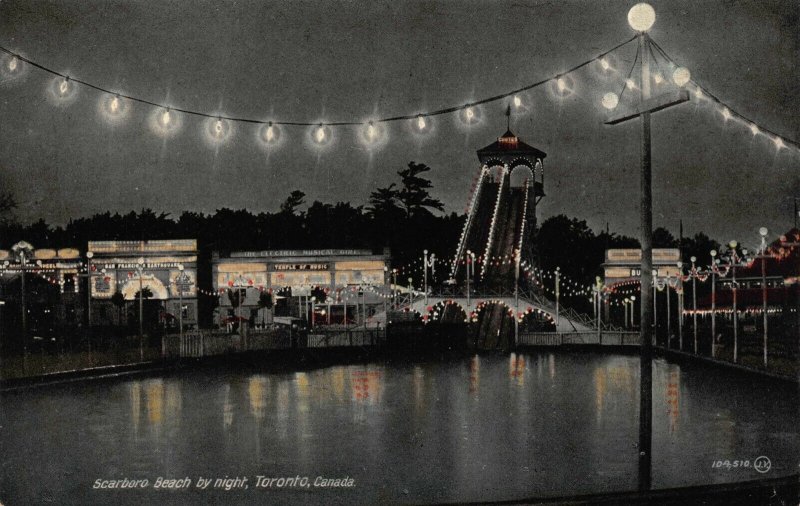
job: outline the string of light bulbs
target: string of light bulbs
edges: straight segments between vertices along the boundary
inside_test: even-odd
[[[118,116],[127,110],[126,101],[144,104],[155,108],[153,122],[161,134],[171,135],[180,128],[180,120],[174,113],[201,117],[209,120],[208,133],[213,140],[226,140],[232,133],[231,123],[240,123],[260,125],[259,137],[270,146],[276,144],[280,138],[279,126],[302,127],[312,127],[312,140],[320,145],[327,144],[332,138],[330,127],[352,126],[363,126],[362,138],[368,144],[376,144],[385,138],[379,125],[392,122],[411,121],[416,132],[426,133],[432,129],[425,118],[460,112],[469,125],[477,120],[474,107],[511,98],[508,105],[521,106],[522,102],[519,94],[552,82],[561,95],[569,91],[569,85],[564,77],[594,62],[599,62],[601,67],[607,72],[611,67],[606,58],[611,53],[637,39],[638,34],[607,50],[562,72],[512,90],[466,103],[430,111],[390,116],[363,121],[344,120],[315,122],[292,119],[280,120],[268,120],[210,113],[178,107],[123,93],[65,74],[1,46],[0,52],[8,55],[2,69],[7,76],[22,73],[22,63],[57,77],[61,80],[53,83],[51,90],[63,99],[70,98],[73,85],[80,85],[96,90],[104,95],[105,105],[110,115]],[[647,49],[656,65],[661,67],[652,49],[666,61],[672,72],[672,79],[680,88],[689,83],[693,85],[696,99],[710,100],[720,106],[720,112],[725,120],[737,119],[745,124],[754,135],[762,134],[770,138],[778,150],[791,146],[800,150],[798,142],[754,121],[749,117],[735,110],[694,79],[687,68],[676,65],[674,60],[648,35]],[[610,110],[616,108],[626,90],[637,88],[628,74],[620,94],[606,93],[602,99],[602,105]],[[655,72],[654,77],[656,84],[666,81],[661,72]],[[638,48],[632,69],[643,56]]]
[[[402,121],[413,121],[417,131],[425,133],[431,129],[425,119],[462,111],[468,123],[475,121],[475,107],[513,97],[512,102],[516,108],[522,105],[519,94],[552,82],[562,94],[567,88],[564,77],[596,61],[603,61],[606,56],[635,40],[634,36],[595,56],[553,76],[525,85],[510,91],[472,101],[462,105],[456,105],[430,111],[390,116],[363,121],[344,120],[311,122],[293,119],[279,120],[267,120],[236,116],[209,113],[191,109],[177,107],[113,90],[97,84],[63,73],[13,51],[4,46],[0,46],[0,51],[8,56],[3,69],[7,73],[13,74],[21,72],[21,62],[57,77],[61,81],[53,83],[52,91],[63,98],[68,98],[73,85],[82,85],[104,94],[107,101],[107,108],[111,114],[120,114],[126,107],[125,101],[140,103],[154,107],[158,111],[155,121],[164,134],[173,132],[178,126],[174,113],[178,113],[205,118],[214,121],[209,126],[211,135],[219,138],[228,136],[231,130],[227,122],[260,125],[265,128],[262,135],[267,144],[277,142],[280,136],[277,126],[308,127],[315,127],[311,137],[319,144],[327,143],[331,137],[328,127],[355,126],[365,127],[364,137],[367,142],[378,141],[380,124]]]

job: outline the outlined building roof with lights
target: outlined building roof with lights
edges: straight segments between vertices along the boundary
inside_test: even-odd
[[[512,165],[515,160],[523,158],[529,161],[532,168],[537,160],[543,160],[547,155],[542,151],[520,140],[510,129],[491,144],[477,151],[477,154],[481,163],[486,164],[493,161],[498,161],[504,164]]]

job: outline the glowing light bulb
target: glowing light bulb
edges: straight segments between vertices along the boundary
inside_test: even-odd
[[[222,135],[223,131],[223,124],[221,119],[218,119],[215,123],[214,127],[215,131],[215,135],[218,137]]]
[[[757,135],[759,132],[760,131],[758,126],[755,124],[751,124],[750,127],[749,127],[753,135]]]
[[[776,136],[773,140],[774,143],[777,149],[781,149],[785,147],[785,145],[782,139],[782,138]]]
[[[275,131],[273,125],[270,123],[265,131],[264,137],[267,142],[272,142],[275,138]]]
[[[326,136],[325,133],[323,126],[320,124],[318,128],[315,132],[315,138],[318,143],[320,143],[324,142]]]
[[[164,126],[168,125],[169,124],[171,119],[170,115],[170,111],[167,109],[162,113],[161,117],[161,121]]]
[[[604,58],[603,57],[600,61],[600,64],[603,70],[609,70],[610,66],[610,65],[606,59]]]
[[[522,103],[522,101],[519,96],[514,96],[513,99],[514,106],[517,108],[521,107]]]
[[[613,92],[609,92],[604,95],[602,99],[602,104],[606,109],[611,110],[617,107],[619,101],[619,97]]]
[[[687,68],[683,67],[679,67],[674,70],[672,77],[674,82],[679,86],[683,86],[689,82],[691,78],[691,73]]]
[[[370,140],[374,140],[377,135],[377,132],[375,127],[373,123],[371,122],[370,122],[367,129],[367,135],[369,139]]]
[[[68,90],[69,85],[68,82],[68,78],[65,78],[60,84],[59,86],[59,90],[62,95],[66,94]]]
[[[559,92],[563,92],[566,90],[567,86],[566,81],[562,78],[558,78],[557,83],[557,85]]]
[[[110,104],[110,108],[112,113],[116,113],[118,111],[119,107],[119,98],[115,96],[112,100]]]
[[[16,57],[13,57],[9,62],[8,67],[11,72],[15,71],[18,65],[18,61]]]
[[[652,6],[646,3],[640,3],[633,6],[628,13],[628,22],[631,27],[638,32],[644,32],[650,29],[653,25],[655,21],[655,12]]]
[[[701,99],[705,96],[704,95],[701,89],[699,87],[695,90],[695,94],[696,98]]]
[[[654,73],[654,80],[656,84],[661,84],[664,80],[661,74],[660,73],[656,73],[655,75]]]
[[[474,112],[472,108],[470,107],[468,107],[465,111],[465,115],[468,120],[472,120],[474,117]]]
[[[426,122],[424,117],[423,116],[419,116],[417,120],[417,126],[419,130],[424,130],[426,127]]]
[[[636,89],[637,87],[635,82],[631,79],[627,79],[626,82],[626,87],[632,90]]]
[[[731,118],[731,114],[729,110],[727,108],[723,108],[722,113],[721,113],[726,122],[728,120]]]

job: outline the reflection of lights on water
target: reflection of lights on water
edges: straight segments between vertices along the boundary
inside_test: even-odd
[[[160,424],[162,420],[163,416],[164,386],[162,380],[154,380],[148,384],[145,391],[146,397],[146,403],[148,414],[148,419],[151,424]]]
[[[229,429],[231,427],[233,420],[233,406],[230,401],[230,385],[225,383],[224,388],[223,417],[223,425],[225,429]]]
[[[265,415],[267,378],[261,375],[251,376],[248,382],[248,393],[250,404],[251,412],[256,419],[262,419]]]
[[[137,381],[132,382],[130,387],[131,409],[131,413],[134,429],[134,431],[138,431],[141,411],[141,384]]]

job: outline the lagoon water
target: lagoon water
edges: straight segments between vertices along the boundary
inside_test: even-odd
[[[383,502],[409,503],[479,501],[631,490],[637,488],[638,390],[638,357],[618,354],[541,352],[456,358],[444,361],[375,363],[333,366],[296,372],[200,369],[154,377],[78,383],[3,393],[0,408],[1,453],[0,500],[3,504],[190,504],[228,502],[232,504],[349,504]],[[798,463],[797,386],[730,371],[656,361],[654,365],[653,485],[658,488],[730,482],[792,474]],[[108,489],[94,487],[120,480],[148,480],[145,488]],[[769,457],[772,469],[761,475],[752,465],[759,456]],[[156,480],[176,486],[189,477],[186,488],[155,488]],[[714,466],[726,460],[747,462],[740,467]],[[204,490],[197,487],[199,477],[213,479]]]

